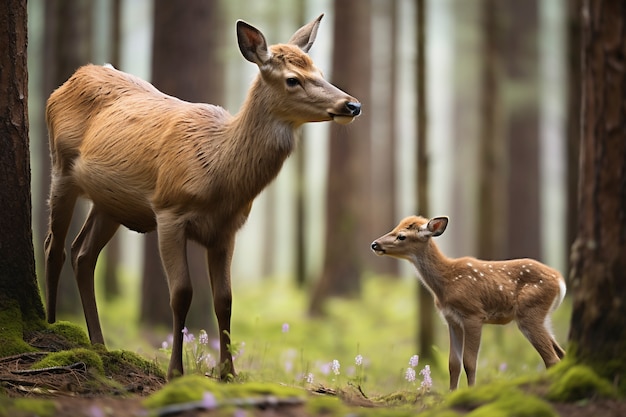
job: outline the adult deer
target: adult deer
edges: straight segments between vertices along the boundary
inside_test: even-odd
[[[515,319],[520,330],[540,354],[547,368],[554,365],[566,354],[551,334],[549,314],[559,306],[565,295],[566,288],[563,278],[559,272],[532,259],[519,259],[503,261],[484,261],[469,257],[451,259],[443,255],[431,238],[441,235],[447,229],[448,217],[436,217],[430,220],[417,216],[404,218],[392,231],[376,240],[370,246],[377,255],[386,255],[408,260],[414,265],[424,286],[432,293],[436,306],[448,324],[450,340],[449,369],[451,390],[457,389],[462,361],[469,385],[475,384],[476,365],[483,324],[506,324]]]
[[[65,258],[64,242],[76,200],[82,195],[94,203],[82,228],[72,245],[71,256],[91,342],[104,344],[94,293],[94,269],[98,255],[120,225],[141,233],[157,229],[161,258],[169,285],[174,339],[168,374],[170,379],[183,373],[182,356],[183,330],[192,295],[192,290],[186,257],[186,240],[193,239],[205,246],[215,308],[220,334],[220,374],[223,380],[234,376],[235,372],[229,347],[231,306],[232,302],[230,270],[236,232],[246,221],[254,199],[276,176],[295,145],[295,131],[306,122],[332,121],[347,124],[360,114],[361,106],[357,100],[326,81],[307,54],[315,39],[322,16],[296,31],[287,44],[267,45],[264,34],[241,20],[236,24],[239,49],[247,60],[258,65],[260,73],[253,82],[239,113],[233,116],[219,106],[185,102],[162,93],[147,82],[109,67],[89,65],[81,68],[49,97],[46,112],[53,168],[49,203],[50,209],[49,231],[45,243],[48,323],[54,322],[59,275]]]

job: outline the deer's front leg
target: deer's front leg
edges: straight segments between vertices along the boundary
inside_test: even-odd
[[[234,246],[234,234],[224,239],[219,240],[220,243],[210,248],[207,253],[207,257],[213,297],[214,307],[218,323],[220,342],[220,379],[227,380],[236,376],[230,346],[231,342],[230,335],[230,326],[232,302],[232,298],[230,274],[230,269]]]
[[[463,362],[468,382],[468,386],[474,385],[475,381],[477,357],[479,349],[482,330],[482,322],[479,320],[470,320],[465,320],[463,324],[464,332]]]
[[[445,318],[448,323],[450,342],[449,363],[450,385],[450,390],[455,390],[458,386],[461,369],[461,363],[463,355],[463,329],[461,325],[452,319]]]
[[[186,250],[186,239],[183,225],[177,224],[174,215],[159,214],[157,217],[159,249],[163,265],[167,278],[170,295],[170,305],[173,315],[173,340],[172,351],[167,376],[169,380],[183,374],[182,350],[183,346],[183,331],[193,292],[188,269]]]

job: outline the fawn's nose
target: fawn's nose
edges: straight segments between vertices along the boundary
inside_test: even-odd
[[[361,112],[361,103],[357,102],[346,102],[346,107],[352,116],[358,116]]]
[[[375,241],[371,243],[371,249],[375,251],[381,249],[379,244]]]

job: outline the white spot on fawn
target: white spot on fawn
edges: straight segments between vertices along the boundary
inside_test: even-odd
[[[503,291],[503,285],[499,285],[498,288],[500,291]]]

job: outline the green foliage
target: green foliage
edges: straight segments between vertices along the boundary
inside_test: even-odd
[[[41,360],[35,363],[32,367],[34,369],[42,369],[50,367],[67,366],[83,361],[89,370],[93,370],[100,375],[104,375],[104,367],[103,362],[99,354],[95,351],[83,348],[76,348],[78,349],[66,350],[52,353],[46,356]]]

